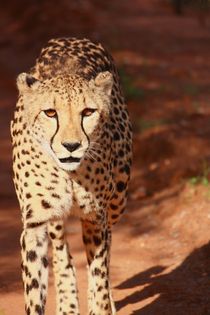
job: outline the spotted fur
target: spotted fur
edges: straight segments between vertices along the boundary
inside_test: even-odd
[[[116,313],[112,298],[109,277],[109,267],[112,225],[116,223],[125,209],[131,162],[131,127],[127,110],[120,86],[118,75],[112,58],[102,46],[86,39],[63,38],[50,40],[42,50],[40,56],[29,73],[20,74],[17,81],[19,96],[11,126],[13,154],[14,184],[20,205],[23,224],[23,230],[21,238],[22,267],[25,297],[25,309],[27,315],[44,315],[47,290],[48,268],[47,247],[50,238],[53,249],[53,264],[56,292],[56,315],[79,314],[79,308],[75,272],[65,235],[64,218],[70,214],[76,214],[81,220],[84,246],[86,250],[88,265],[88,315],[112,315]]]

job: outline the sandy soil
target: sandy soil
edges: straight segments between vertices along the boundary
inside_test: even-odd
[[[104,42],[114,56],[119,67],[134,127],[134,162],[127,211],[121,221],[114,229],[111,269],[114,297],[119,315],[206,315],[210,314],[210,206],[210,186],[209,182],[210,140],[210,61],[209,57],[210,45],[210,21],[208,13],[186,8],[183,16],[176,16],[166,1],[151,1],[133,0],[131,6],[129,1],[116,1],[99,5],[95,1],[83,2],[83,8],[69,7],[72,25],[66,25],[65,8],[57,10],[46,1],[45,14],[41,14],[35,5],[22,12],[17,10],[15,2],[5,6],[1,13],[1,26],[4,31],[0,40],[0,64],[1,68],[0,113],[1,124],[0,143],[0,187],[1,191],[0,220],[1,231],[0,236],[0,315],[24,315],[24,307],[20,267],[19,238],[21,231],[20,215],[12,183],[10,138],[9,133],[9,121],[13,110],[16,97],[15,78],[18,72],[26,70],[33,63],[35,56],[46,39],[55,35],[85,35]],[[86,262],[81,240],[80,223],[75,219],[71,219],[69,226],[69,241],[77,269],[81,309],[81,315],[86,314]],[[55,315],[55,305],[52,273],[50,273],[48,301],[46,315]],[[51,29],[49,26],[51,19],[57,19]],[[36,17],[36,23],[32,23],[32,18]]]

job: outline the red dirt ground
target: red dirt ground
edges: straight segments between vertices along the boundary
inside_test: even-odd
[[[82,8],[75,6],[70,7],[71,26],[66,24],[69,17],[65,7],[54,8],[46,0],[44,10],[34,5],[23,11],[12,2],[1,11],[1,26],[4,31],[0,39],[0,85],[0,114],[1,124],[0,143],[1,147],[0,162],[0,186],[1,190],[0,221],[1,230],[0,237],[0,315],[23,315],[24,307],[20,268],[20,255],[19,238],[21,231],[20,215],[12,183],[10,138],[9,133],[9,122],[16,98],[15,77],[18,72],[26,70],[32,64],[41,46],[49,37],[64,35],[85,35],[101,41],[107,46],[114,56],[119,68],[127,97],[134,129],[134,162],[127,211],[121,221],[114,229],[111,266],[111,273],[114,296],[119,315],[210,315],[210,186],[209,182],[210,140],[210,21],[208,13],[185,8],[184,15],[176,16],[167,1],[147,0],[120,1],[116,1],[99,4],[94,1],[81,1]],[[76,264],[80,295],[81,315],[86,314],[86,262],[81,240],[80,226],[76,219],[70,219],[69,234],[69,241]],[[50,276],[49,294],[46,315],[55,315],[55,305],[52,273]],[[55,19],[58,23],[49,23]]]

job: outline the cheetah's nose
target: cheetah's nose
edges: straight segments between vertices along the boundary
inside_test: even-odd
[[[79,142],[75,142],[71,143],[67,142],[63,142],[62,144],[69,152],[73,152],[74,151],[81,146],[81,143]]]

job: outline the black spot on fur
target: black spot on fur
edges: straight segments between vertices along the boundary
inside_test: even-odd
[[[113,210],[117,210],[118,208],[118,206],[113,204],[110,204],[110,208]]]
[[[42,309],[40,305],[36,305],[35,308],[35,310],[38,315],[42,315]]]
[[[54,233],[50,232],[49,234],[51,238],[51,239],[55,239],[56,237]]]
[[[47,209],[51,208],[51,207],[50,203],[46,202],[48,201],[42,200],[41,203],[44,208]]]
[[[70,307],[73,309],[75,309],[75,304],[70,304]]]
[[[121,191],[125,190],[126,186],[124,182],[120,181],[117,183],[117,191],[119,192],[123,192]]]
[[[31,286],[31,288],[38,288],[39,287],[39,283],[38,283],[37,279],[33,278],[35,279],[32,279]]]
[[[35,251],[31,250],[28,252],[27,251],[26,259],[32,262],[33,262],[37,259],[37,255]]]
[[[35,222],[29,223],[27,224],[27,228],[35,228],[42,225],[46,223],[45,221],[41,222]]]
[[[59,231],[63,228],[62,227],[61,225],[56,225],[56,230]]]
[[[27,75],[26,78],[26,82],[28,86],[29,87],[30,87],[37,81],[39,81],[32,76]]]
[[[94,243],[97,247],[98,246],[101,244],[101,239],[98,237],[94,235],[93,238]]]
[[[48,261],[47,257],[42,257],[42,262],[44,267],[47,268],[48,266]]]
[[[99,268],[95,268],[94,271],[94,275],[98,276],[99,274],[100,276],[101,272]]]
[[[26,217],[26,219],[28,219],[32,217],[33,211],[31,209],[27,212]]]

